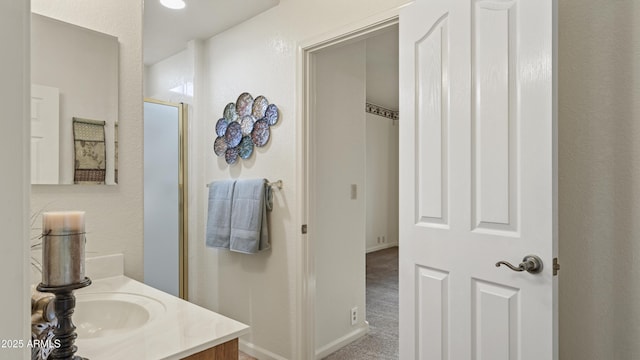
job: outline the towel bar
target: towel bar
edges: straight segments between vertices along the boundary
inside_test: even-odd
[[[267,182],[267,185],[271,187],[277,187],[278,189],[282,189],[283,187],[283,181],[281,180],[276,180],[278,181],[271,182]],[[206,187],[209,187],[209,184],[206,184]]]
[[[274,182],[268,182],[267,185],[269,185],[271,187],[275,186],[279,189],[282,189],[283,187],[283,182],[282,180],[278,180]]]

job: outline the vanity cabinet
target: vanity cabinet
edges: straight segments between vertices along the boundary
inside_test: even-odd
[[[148,321],[154,322],[142,324],[140,328],[126,329],[118,336],[106,336],[98,338],[78,336],[76,344],[81,355],[92,360],[128,359],[145,360],[169,359],[192,360],[238,360],[239,354],[238,339],[249,332],[249,326],[193,304],[122,275],[103,278],[95,277],[91,286],[78,290],[77,294],[76,311],[90,303],[90,296],[99,296],[102,300],[120,301],[124,293],[126,301],[137,301],[151,314]]]
[[[200,352],[189,356],[181,360],[238,360],[239,357],[238,340],[237,338],[224,343]]]

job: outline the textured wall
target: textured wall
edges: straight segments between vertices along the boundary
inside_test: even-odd
[[[98,0],[68,0],[62,1],[32,0],[33,12],[54,18],[118,37],[120,45],[119,112],[119,184],[115,186],[42,185],[32,186],[32,211],[44,210],[86,210],[87,248],[87,255],[92,256],[116,253],[125,253],[125,274],[141,281],[143,272],[142,255],[143,204],[142,167],[142,79],[143,74],[142,55],[142,2],[127,0],[108,1]]]
[[[180,52],[149,66],[145,66],[145,98],[149,97],[154,99],[176,103],[184,102],[191,103],[193,99],[194,71],[193,50],[187,49]]]
[[[640,268],[637,261],[640,256],[640,99],[640,3],[636,0],[559,0],[559,257],[562,268],[560,272],[560,353],[563,360],[639,359],[640,355]]]

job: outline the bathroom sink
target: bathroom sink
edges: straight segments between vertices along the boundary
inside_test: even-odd
[[[85,293],[76,295],[76,306],[72,318],[79,339],[87,339],[111,336],[125,335],[138,330],[150,324],[153,320],[166,311],[165,306],[157,300],[142,295],[127,293],[108,292],[110,293]]]

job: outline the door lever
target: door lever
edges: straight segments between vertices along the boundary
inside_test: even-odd
[[[528,255],[524,257],[522,262],[517,267],[505,261],[500,261],[495,264],[496,267],[500,267],[502,265],[506,266],[512,270],[518,272],[526,271],[533,274],[541,273],[543,266],[543,262],[538,256],[534,255]]]

